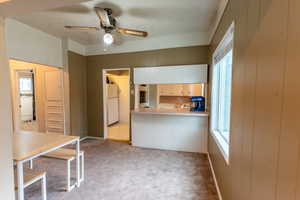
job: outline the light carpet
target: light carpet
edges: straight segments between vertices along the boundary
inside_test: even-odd
[[[34,161],[34,168],[47,171],[47,178],[48,200],[217,200],[217,194],[208,162],[207,156],[202,154],[137,148],[122,142],[118,142],[106,140],[84,140],[81,144],[81,149],[85,151],[85,179],[80,188],[77,188],[70,192],[66,192],[62,189],[65,187],[66,163],[62,161],[44,158],[39,158]],[[40,184],[37,183],[25,189],[26,200],[37,200],[41,199]]]

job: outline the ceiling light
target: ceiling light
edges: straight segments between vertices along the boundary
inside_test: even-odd
[[[104,43],[108,45],[110,45],[114,42],[114,38],[113,37],[110,33],[106,33],[105,35],[104,33],[103,39]]]

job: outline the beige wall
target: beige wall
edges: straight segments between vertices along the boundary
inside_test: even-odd
[[[300,49],[300,28],[299,24],[300,12],[300,0],[230,0],[226,10],[211,46],[211,54],[234,19],[236,25],[234,51],[233,70],[232,119],[231,125],[230,166],[226,164],[212,137],[209,138],[209,151],[224,200],[295,200],[300,199],[300,142],[300,125],[299,121],[300,105],[300,59],[299,55]]]
[[[0,159],[1,166],[0,164],[0,199],[10,200],[14,200],[14,186],[13,177],[12,146],[12,127],[11,102],[11,98],[9,76],[9,65],[7,56],[6,52],[5,37],[4,23],[4,19],[0,17],[0,87],[0,91],[1,95],[0,102]]]
[[[16,89],[15,78],[15,70],[30,69],[34,70],[35,72],[35,79],[36,109],[36,113],[38,125],[38,131],[43,132],[45,132],[46,129],[45,124],[45,102],[44,77],[44,73],[45,71],[54,70],[62,70],[62,69],[54,67],[32,63],[22,61],[14,60],[10,60],[9,63],[11,71],[11,80],[13,99],[13,103],[14,115],[16,115],[18,106],[16,100],[16,92],[15,87]]]
[[[87,59],[88,66],[87,71],[87,91],[88,119],[88,126],[89,136],[103,137],[103,115],[102,82],[102,69],[119,68],[129,68],[133,69],[135,67],[175,65],[192,64],[208,64],[208,46],[197,46],[195,47],[178,48],[170,49],[158,50],[141,52],[131,53],[116,54],[93,56],[89,56]],[[131,95],[131,108],[133,108],[134,100],[134,95]]]
[[[78,54],[69,51],[68,54],[69,76],[70,84],[70,108],[71,130],[71,134],[74,135],[84,137],[87,135],[87,84],[86,86],[87,80],[86,81],[87,76],[86,74],[87,62],[87,58]]]

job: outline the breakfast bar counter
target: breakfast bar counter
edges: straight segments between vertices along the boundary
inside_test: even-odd
[[[208,122],[208,113],[204,112],[192,112],[187,109],[177,109],[155,108],[139,108],[131,111],[131,122],[132,144],[134,146],[146,148],[181,151],[190,152],[207,153]]]
[[[156,108],[155,108],[137,108],[139,109],[132,110],[131,113],[136,114],[141,114],[158,115],[173,115],[190,116],[206,117],[208,116],[208,112],[193,112],[188,109],[177,108],[177,109]]]

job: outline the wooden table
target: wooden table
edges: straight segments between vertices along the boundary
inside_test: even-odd
[[[26,162],[45,154],[60,148],[66,145],[72,144],[76,144],[76,184],[78,188],[80,185],[80,162],[79,158],[80,146],[80,142],[79,137],[73,136],[54,135],[42,133],[37,133],[26,132],[22,133],[15,133],[13,136],[13,157],[14,161],[17,166],[17,176],[18,196],[18,200],[24,200],[24,183],[23,164]]]

